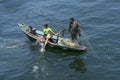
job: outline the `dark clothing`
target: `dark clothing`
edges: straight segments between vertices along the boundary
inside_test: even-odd
[[[77,34],[71,34],[72,43],[73,42],[74,42],[78,40]]]
[[[32,30],[32,32],[31,33],[35,35],[37,34],[36,31],[37,30]]]
[[[29,28],[29,32],[32,33],[33,28],[30,26]]]
[[[70,23],[69,27],[69,31],[71,35],[71,38],[74,43],[75,39],[77,42],[78,38],[77,38],[80,33],[80,26],[75,22],[72,23]]]
[[[54,43],[56,42],[52,39],[52,35],[48,40],[53,43]],[[47,34],[44,34],[44,37],[46,41],[46,38]]]
[[[29,29],[30,27],[30,33],[35,34],[33,35],[37,35],[36,30],[37,29],[33,29],[30,25]]]

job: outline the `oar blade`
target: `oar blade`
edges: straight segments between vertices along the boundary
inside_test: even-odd
[[[45,52],[45,48],[42,47],[40,50],[40,52]]]

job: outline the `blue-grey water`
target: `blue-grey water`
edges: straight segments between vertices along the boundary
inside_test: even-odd
[[[120,0],[0,0],[0,80],[120,80],[120,24]],[[82,35],[79,39],[80,42],[86,46],[87,46],[87,51],[80,53],[80,55],[66,55],[68,56],[62,55],[65,53],[60,51],[56,52],[46,51],[44,54],[44,56],[40,58],[41,53],[40,52],[40,47],[30,42],[24,34],[20,29],[17,24],[23,22],[28,25],[30,25],[37,28],[37,29],[42,30],[44,24],[46,23],[56,32],[62,29],[63,28],[68,28],[69,24],[69,19],[70,17],[74,17],[81,27],[83,31],[82,30]],[[69,36],[68,32],[67,34],[66,32],[65,36]]]

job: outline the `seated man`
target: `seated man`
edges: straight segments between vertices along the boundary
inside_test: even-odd
[[[30,25],[29,29],[30,27],[29,32],[37,36],[39,35],[36,33],[36,28],[32,28]]]
[[[52,30],[52,29],[48,27],[48,24],[45,24],[43,29],[44,35],[45,40],[48,34],[55,34]],[[50,37],[48,40],[53,43],[56,42]]]

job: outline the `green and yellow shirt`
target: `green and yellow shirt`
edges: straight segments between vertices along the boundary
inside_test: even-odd
[[[53,31],[52,30],[51,28],[43,28],[43,30],[44,34],[48,34]]]

